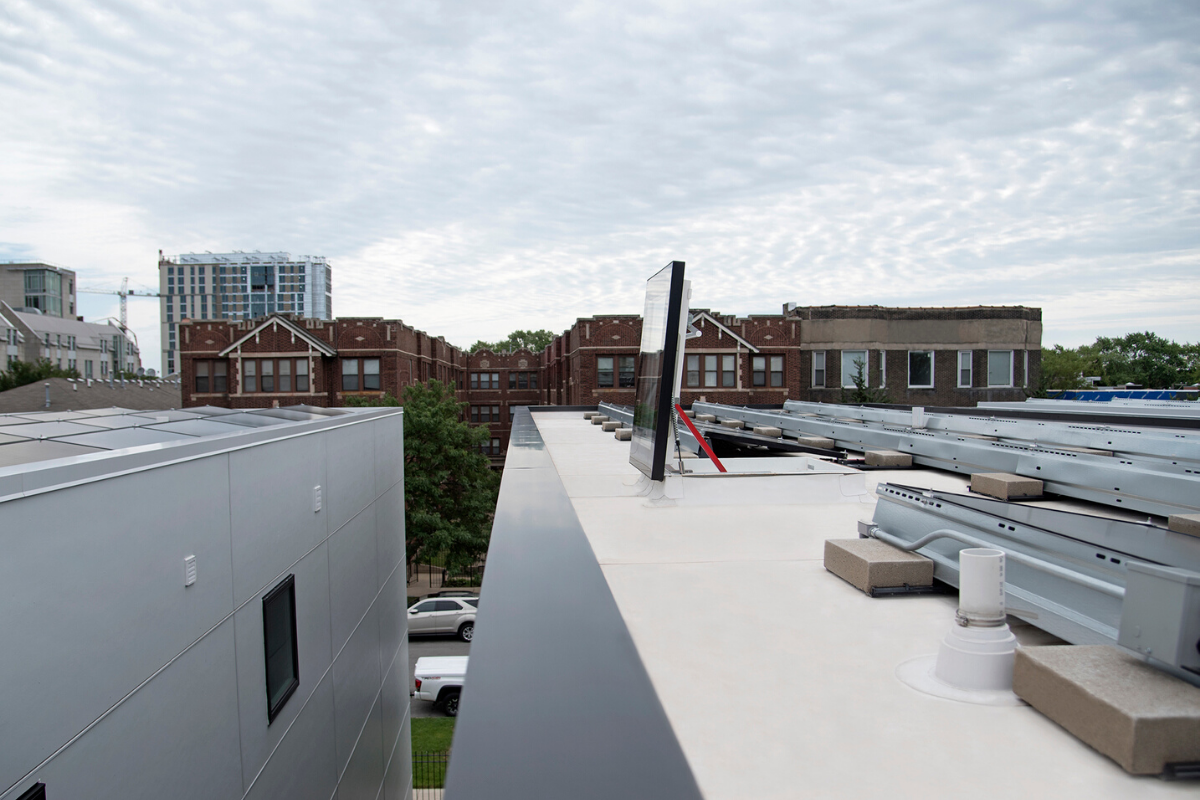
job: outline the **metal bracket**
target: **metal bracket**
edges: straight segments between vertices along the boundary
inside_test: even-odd
[[[1170,781],[1179,780],[1196,780],[1200,779],[1200,762],[1180,762],[1174,763],[1166,764],[1160,777],[1164,780]]]

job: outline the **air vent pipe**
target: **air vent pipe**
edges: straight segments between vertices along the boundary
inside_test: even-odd
[[[1016,640],[1005,620],[1004,587],[1004,551],[988,548],[968,548],[959,552],[960,578],[960,594],[956,622],[943,639],[934,671],[936,678],[950,686],[969,691],[1011,691]]]

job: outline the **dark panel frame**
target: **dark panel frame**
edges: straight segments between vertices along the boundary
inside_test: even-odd
[[[17,800],[46,800],[45,784],[39,781],[23,793]]]
[[[674,407],[675,380],[678,362],[681,315],[684,287],[684,261],[672,261],[647,281],[647,297],[638,370],[635,382],[634,421],[629,461],[652,480],[659,481],[664,479]],[[650,284],[661,279],[670,270],[664,337],[661,343],[648,340],[653,336],[652,329],[646,321],[650,319]],[[648,462],[641,457],[648,446],[650,453]],[[645,418],[649,408],[650,419]]]
[[[278,583],[263,599],[264,679],[268,702],[268,725],[270,725],[297,689],[299,684],[299,667],[294,574],[290,574]],[[268,607],[273,599],[286,592],[290,595],[290,606],[291,653],[293,669],[293,679],[279,700],[273,706],[270,701],[271,691],[268,668],[270,657],[270,650],[267,634]]]

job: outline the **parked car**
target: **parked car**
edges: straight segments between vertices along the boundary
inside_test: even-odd
[[[433,702],[447,715],[453,717],[457,716],[459,700],[468,662],[468,656],[453,656],[451,657],[422,657],[417,660],[414,672],[414,682],[416,689],[413,696],[419,699]]]
[[[469,643],[473,637],[474,624],[479,600],[478,596],[462,596],[460,597],[431,597],[418,602],[408,609],[408,633],[426,635],[453,635]]]

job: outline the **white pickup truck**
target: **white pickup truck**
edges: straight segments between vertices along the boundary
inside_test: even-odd
[[[415,698],[433,702],[443,710],[446,715],[453,717],[457,716],[459,699],[467,668],[468,656],[447,656],[443,657],[422,657],[417,660],[414,673],[415,681]]]

